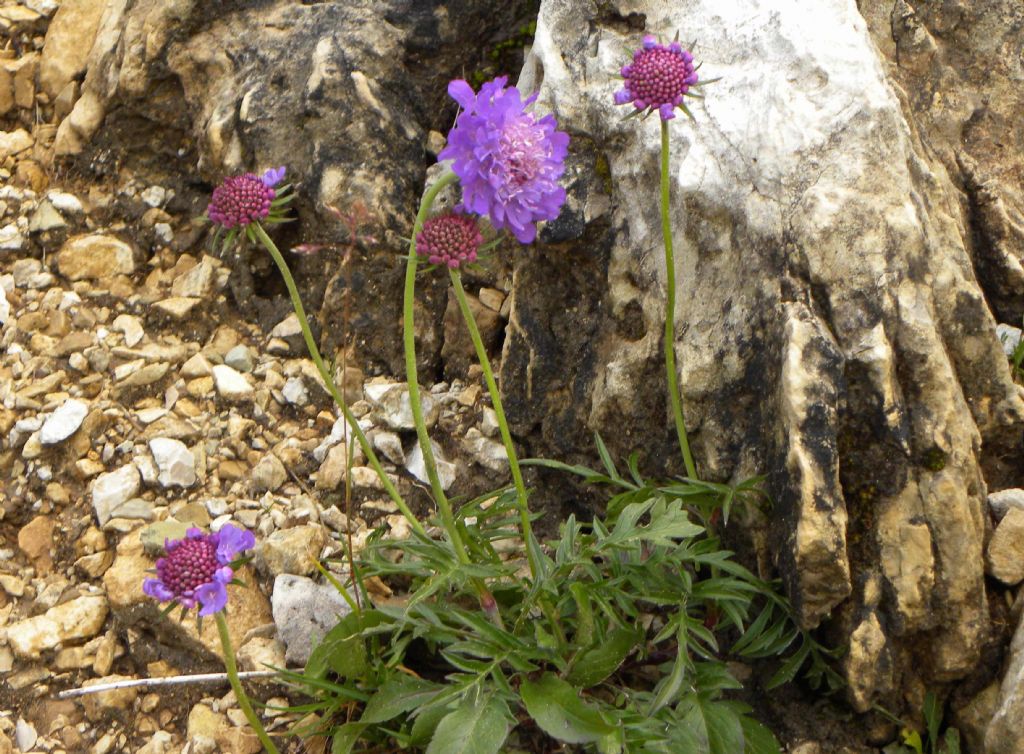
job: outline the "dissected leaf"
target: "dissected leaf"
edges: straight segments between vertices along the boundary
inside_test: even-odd
[[[680,703],[677,712],[681,718],[681,727],[689,728],[699,745],[692,754],[736,754],[744,751],[744,735],[740,717],[729,703],[717,702],[702,694],[687,694]]]
[[[584,703],[579,697],[575,688],[548,671],[537,681],[524,680],[520,688],[520,692],[527,711],[540,728],[549,735],[563,742],[579,744],[597,742],[614,734],[616,728],[603,717],[598,710]]]
[[[437,705],[426,709],[416,715],[410,732],[410,744],[416,746],[423,747],[431,740],[440,721],[452,711],[447,706]]]
[[[471,704],[464,704],[444,717],[439,723],[427,749],[425,754],[497,754],[507,738],[511,716],[505,701],[496,696],[482,696]]]
[[[756,720],[748,716],[744,715],[739,718],[743,732],[745,747],[742,754],[780,754],[781,750],[780,744],[772,732]]]
[[[582,688],[588,688],[602,682],[618,669],[640,639],[638,631],[622,628],[618,628],[609,632],[599,644],[580,653],[574,661],[566,680],[573,685]]]
[[[404,674],[399,672],[386,682],[368,701],[359,722],[364,723],[378,723],[388,721],[404,713],[424,705],[436,696],[441,687],[431,682]]]

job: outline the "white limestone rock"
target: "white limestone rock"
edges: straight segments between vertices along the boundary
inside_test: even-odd
[[[76,432],[81,426],[89,410],[88,404],[76,399],[68,399],[47,418],[40,429],[39,441],[44,445],[53,445],[64,441]]]
[[[140,474],[134,463],[128,463],[114,471],[100,474],[91,484],[91,493],[93,505],[100,525],[105,525],[111,517],[112,511],[138,494],[141,483]]]
[[[196,483],[197,479],[194,455],[184,443],[179,440],[167,438],[155,438],[149,441],[149,446],[156,464],[159,470],[157,481],[164,487],[190,487]]]
[[[448,461],[440,445],[432,440],[431,445],[442,489],[449,490],[456,480],[457,468],[455,464]],[[425,484],[429,484],[429,479],[423,457],[422,449],[417,442],[410,452],[406,454],[406,461],[405,468],[414,477]]]
[[[314,648],[326,633],[352,611],[347,602],[331,584],[318,584],[309,578],[288,574],[280,574],[275,579],[271,603],[274,620],[279,636],[286,646],[286,659],[290,665],[301,666],[305,664]]]
[[[364,388],[366,398],[371,404],[373,418],[393,430],[413,430],[415,426],[409,390],[406,383],[369,383]],[[425,425],[429,428],[435,424],[440,414],[440,405],[431,394],[421,389],[421,401]]]
[[[222,364],[213,366],[212,371],[218,395],[231,402],[240,402],[252,399],[254,389],[245,376],[229,366]]]
[[[1018,509],[1024,511],[1024,489],[1015,488],[1011,488],[989,493],[987,500],[990,508],[994,516],[997,520],[1002,520],[1009,510],[1014,509]]]

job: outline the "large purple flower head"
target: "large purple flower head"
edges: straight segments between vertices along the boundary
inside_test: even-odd
[[[428,219],[416,239],[418,254],[427,258],[431,264],[444,265],[452,269],[474,262],[483,239],[476,219],[467,215],[450,212]]]
[[[188,528],[185,539],[165,541],[166,556],[157,560],[156,567],[157,578],[146,579],[143,584],[143,592],[161,602],[174,601],[189,609],[198,604],[202,605],[198,615],[204,617],[222,610],[227,604],[227,586],[234,578],[232,564],[241,552],[251,549],[255,544],[255,536],[250,532],[227,523],[216,533],[204,534],[197,528]]]
[[[499,77],[482,85],[477,95],[463,79],[449,83],[448,93],[463,109],[448,136],[448,145],[439,154],[439,159],[451,159],[462,188],[462,204],[465,209],[489,218],[495,229],[508,228],[520,242],[531,243],[536,237],[536,221],[556,219],[567,195],[557,181],[563,173],[569,138],[567,134],[557,130],[557,123],[551,114],[539,119],[526,110],[535,98],[524,101],[516,87],[506,87],[507,77]]]
[[[685,110],[684,98],[698,82],[698,75],[695,69],[693,55],[675,40],[666,46],[659,44],[654,36],[649,35],[644,37],[642,48],[634,52],[632,64],[624,66],[620,71],[624,79],[624,87],[615,92],[614,98],[617,105],[632,103],[637,112],[658,110],[662,120],[669,120],[675,117],[674,109],[679,106]]]

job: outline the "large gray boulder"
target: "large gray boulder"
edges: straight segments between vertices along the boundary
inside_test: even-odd
[[[753,538],[774,561],[805,627],[827,626],[850,647],[843,661],[852,706],[864,712],[876,702],[919,709],[923,689],[974,674],[991,636],[982,547],[990,527],[986,509],[985,448],[1015,448],[1017,463],[1024,405],[1010,375],[974,266],[975,242],[957,181],[911,120],[854,0],[725,4],[709,0],[620,0],[595,6],[564,0],[545,0],[522,84],[540,89],[539,105],[576,136],[569,211],[541,235],[547,247],[519,256],[501,377],[515,429],[540,453],[587,453],[588,428],[600,431],[619,456],[644,448],[651,467],[675,455],[660,366],[665,277],[657,200],[659,121],[621,120],[627,111],[612,104],[617,72],[646,33],[695,39],[704,77],[722,77],[693,108],[697,123],[672,123],[672,202],[679,285],[676,350],[688,423],[702,477],[730,481],[765,473],[775,504]]]

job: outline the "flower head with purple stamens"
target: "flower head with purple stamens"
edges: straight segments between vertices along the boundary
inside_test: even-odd
[[[235,576],[231,565],[242,551],[251,549],[256,543],[253,533],[226,523],[217,533],[204,534],[197,528],[188,528],[185,539],[165,541],[166,556],[157,560],[156,567],[157,578],[146,579],[143,584],[143,592],[161,602],[174,601],[189,609],[198,604],[202,605],[198,615],[204,617],[222,610],[227,604],[227,586]]]
[[[418,254],[427,258],[431,264],[444,265],[452,269],[474,262],[483,241],[476,219],[463,214],[449,212],[429,219],[424,223],[423,228],[416,238]]]
[[[269,216],[271,209],[271,204],[276,196],[276,191],[262,178],[250,173],[227,178],[214,190],[207,212],[209,219],[214,223],[228,229],[245,226]]]
[[[624,79],[624,87],[614,93],[615,103],[620,105],[632,103],[637,112],[658,110],[662,120],[669,120],[675,117],[674,109],[679,106],[685,110],[684,98],[698,82],[698,75],[695,69],[693,55],[675,40],[666,46],[659,44],[654,36],[648,35],[644,37],[642,48],[635,51],[632,63],[623,67],[620,72]]]
[[[448,93],[463,109],[448,136],[448,146],[438,154],[439,160],[451,159],[462,188],[462,208],[488,218],[496,229],[508,228],[521,243],[530,243],[536,238],[536,221],[556,219],[567,195],[557,181],[563,174],[569,139],[568,135],[558,130],[554,117],[550,115],[539,118],[526,110],[536,97],[523,101],[518,88],[505,86],[508,77],[499,77],[482,85],[479,93],[475,93],[467,82],[458,79],[449,84]]]

